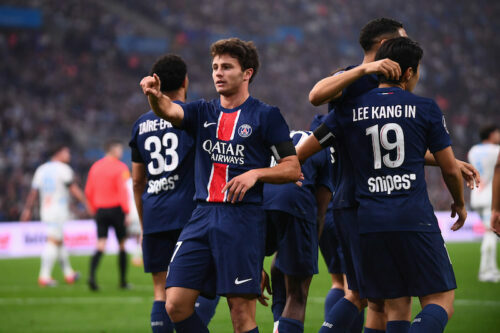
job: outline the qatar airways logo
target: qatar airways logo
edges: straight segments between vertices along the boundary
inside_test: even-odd
[[[217,141],[214,143],[209,139],[204,141],[202,145],[203,149],[208,153],[209,153],[212,161],[217,163],[232,164],[243,165],[245,161],[244,150],[245,149],[244,145],[238,144],[233,144],[229,142],[225,142]]]

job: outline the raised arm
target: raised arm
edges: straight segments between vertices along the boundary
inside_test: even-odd
[[[435,160],[441,169],[444,180],[449,191],[454,201],[451,207],[452,212],[451,216],[454,217],[458,214],[458,219],[451,228],[454,232],[462,227],[467,217],[467,212],[465,208],[465,204],[463,190],[463,185],[460,170],[456,162],[452,148],[449,145],[448,147],[439,151],[434,153]]]
[[[143,194],[147,184],[146,169],[145,164],[141,163],[132,162],[132,177],[134,198],[139,218],[140,219],[141,229],[143,229],[143,213],[142,194]]]
[[[143,93],[148,97],[148,101],[153,111],[157,116],[166,120],[178,127],[180,126],[184,117],[184,112],[181,106],[173,102],[169,97],[162,93],[160,89],[161,85],[160,78],[155,74],[152,76],[148,76],[143,78],[140,83]]]
[[[495,166],[494,175],[492,185],[493,187],[492,206],[491,227],[498,235],[500,232],[500,152]]]
[[[384,59],[377,61],[368,63],[364,63],[356,67],[338,74],[327,77],[317,82],[309,94],[309,100],[313,105],[318,106],[327,103],[340,97],[343,89],[347,88],[351,84],[363,76],[370,74],[382,74],[389,78],[399,78],[401,71],[399,64],[389,59]]]

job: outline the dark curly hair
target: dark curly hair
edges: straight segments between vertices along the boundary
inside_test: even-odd
[[[259,59],[257,49],[255,45],[252,41],[244,41],[238,38],[230,38],[226,39],[223,39],[216,42],[211,45],[211,56],[214,57],[218,55],[227,54],[237,59],[243,71],[247,69],[252,68],[253,72],[252,76],[249,82],[251,83],[256,75],[259,68]]]

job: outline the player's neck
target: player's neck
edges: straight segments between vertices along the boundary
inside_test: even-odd
[[[370,51],[364,54],[363,62],[362,62],[363,64],[368,63],[375,61],[376,50],[372,51]]]
[[[394,87],[399,88],[403,90],[405,90],[406,86],[405,83],[394,84],[392,83],[380,83],[378,87],[381,88],[392,88]]]
[[[243,90],[231,95],[220,95],[220,103],[222,107],[228,109],[232,109],[237,107],[241,105],[247,100],[250,95],[248,90]]]
[[[165,92],[164,94],[169,97],[172,101],[179,101],[185,103],[186,99],[186,93],[185,89],[181,89],[183,88],[180,89],[175,91],[169,92]]]

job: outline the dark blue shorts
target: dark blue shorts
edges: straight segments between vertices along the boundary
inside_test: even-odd
[[[167,271],[174,249],[182,229],[176,229],[169,231],[149,234],[143,235],[142,248],[143,252],[144,270],[147,273],[154,273]]]
[[[330,274],[341,274],[345,272],[345,265],[343,256],[336,228],[334,225],[335,222],[333,218],[333,210],[328,210],[325,217],[325,221],[323,229],[321,236],[319,240],[319,247],[327,267]]]
[[[439,292],[456,289],[456,282],[452,266],[442,237],[440,233],[410,232],[385,232],[369,233],[360,235],[360,243],[363,271],[366,275],[363,286],[360,291],[362,297],[389,299],[407,296],[424,296]]]
[[[344,260],[345,272],[349,290],[359,291],[363,281],[363,273],[361,269],[359,237],[357,215],[357,208],[344,208],[342,209],[334,209],[334,225],[336,228]]]
[[[318,247],[317,224],[304,220],[282,211],[270,210],[266,211],[268,228],[267,239],[267,245],[270,245],[270,239],[275,238],[271,242],[275,244],[273,253],[277,251],[275,266],[286,275],[293,276],[311,276],[318,273]],[[266,254],[270,252],[269,246],[266,250]]]
[[[199,203],[190,220],[186,225],[180,235],[168,271],[166,287],[181,287],[199,290],[202,295],[210,298],[216,295],[239,294],[251,294],[260,295],[260,289],[261,273],[263,265],[265,241],[265,214],[261,206],[248,204],[237,205],[225,204],[211,204]]]

